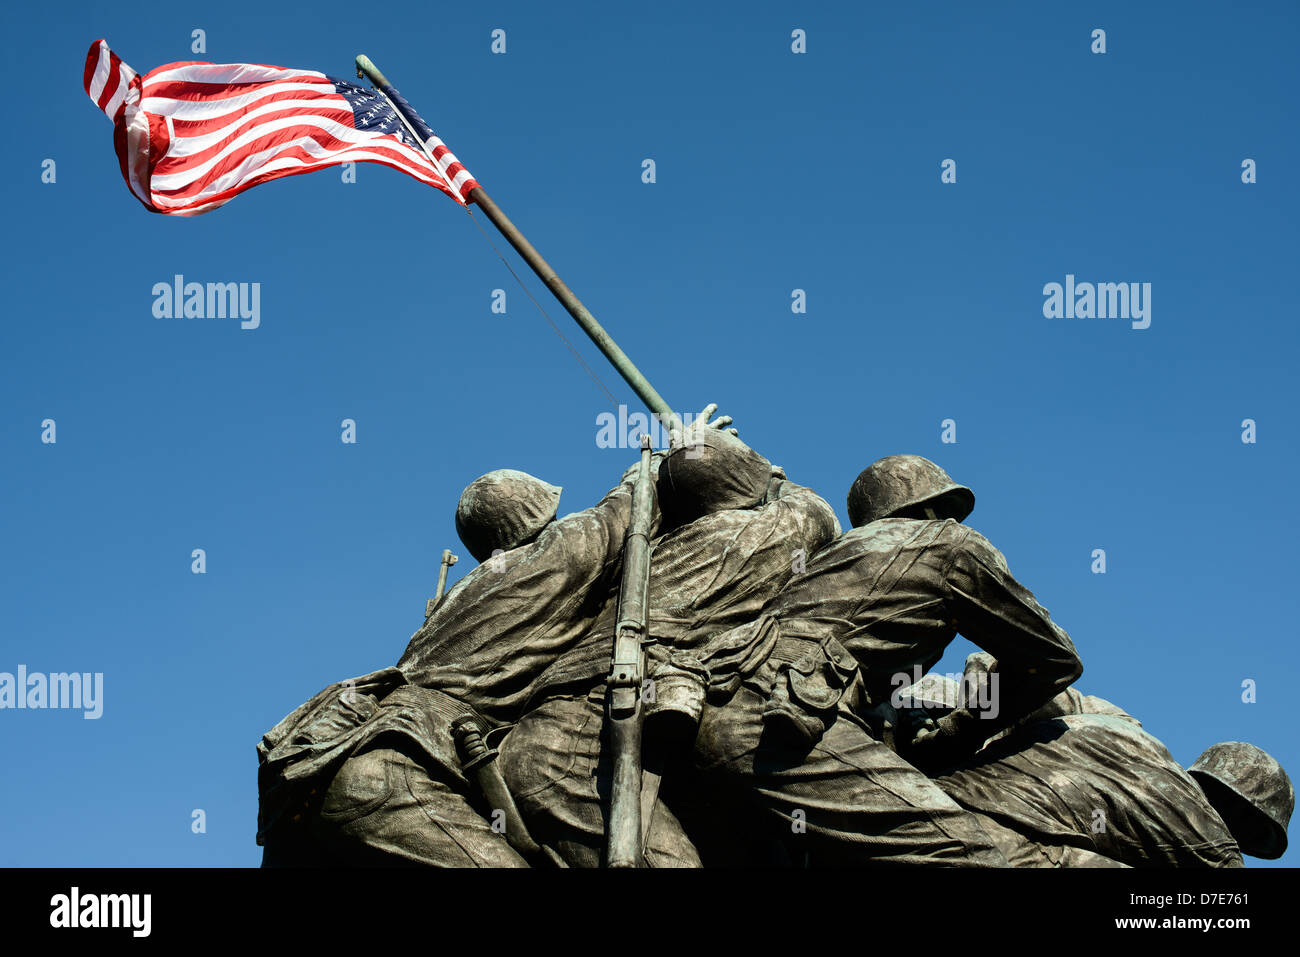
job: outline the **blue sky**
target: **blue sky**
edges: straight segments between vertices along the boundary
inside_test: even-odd
[[[1131,710],[1185,765],[1215,741],[1247,740],[1300,769],[1290,694],[1300,679],[1290,486],[1299,471],[1296,410],[1297,14],[1294,4],[822,4],[808,13],[784,4],[357,5],[319,2],[309,11],[240,2],[185,10],[84,4],[6,7],[10,76],[23,78],[25,109],[4,157],[6,321],[0,338],[0,670],[103,672],[105,713],[0,710],[8,786],[0,794],[0,865],[257,865],[255,745],[264,730],[326,684],[394,663],[421,620],[444,546],[462,556],[452,580],[473,566],[452,525],[459,490],[489,468],[518,467],[564,486],[561,513],[589,506],[616,481],[635,453],[596,447],[596,417],[610,407],[455,203],[394,170],[364,165],[350,184],[333,169],[270,183],[194,220],[147,214],[122,184],[107,122],[81,90],[84,51],[99,36],[140,73],[174,60],[268,63],[351,77],[354,54],[368,52],[589,306],[678,411],[718,401],[747,441],[838,508],[856,472],[880,456],[909,451],[933,457],[978,495],[971,519],[1075,641],[1086,666],[1079,687]],[[261,324],[154,318],[152,287],[180,273],[188,280],[261,283]],[[1045,283],[1150,282],[1151,324],[1043,317]],[[542,300],[620,403],[637,400],[557,306]],[[957,641],[939,670],[957,671],[970,646]],[[206,550],[207,574],[191,574],[192,549]],[[206,30],[206,55],[190,53],[192,30]],[[357,443],[340,442],[342,419],[356,420]],[[1106,54],[1089,52],[1094,28],[1106,30]],[[1258,183],[1242,184],[1243,159],[1256,160]],[[45,418],[57,421],[57,444],[40,442]],[[793,29],[807,31],[807,53],[791,53]],[[807,314],[791,313],[792,290],[806,291]],[[957,161],[957,183],[940,182],[943,160]],[[489,52],[495,28],[506,30],[506,54]],[[495,288],[506,289],[507,314],[490,311]],[[205,810],[207,833],[191,833],[193,809]],[[956,443],[941,442],[942,420],[956,420]],[[1106,574],[1091,573],[1096,548],[1106,550]],[[1245,418],[1256,420],[1257,442],[1242,443]]]

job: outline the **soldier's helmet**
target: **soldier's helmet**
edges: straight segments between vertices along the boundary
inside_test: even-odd
[[[852,526],[859,527],[879,519],[891,517],[923,517],[922,508],[932,508],[938,518],[952,518],[961,522],[974,508],[974,494],[969,488],[959,485],[938,465],[921,456],[905,454],[888,456],[873,463],[856,478],[848,494],[848,512]]]
[[[1243,853],[1265,859],[1276,859],[1285,852],[1287,845],[1287,828],[1294,808],[1295,796],[1291,780],[1279,763],[1265,751],[1245,742],[1222,742],[1208,748],[1188,770],[1202,787],[1211,803],[1224,819]]]
[[[706,514],[751,505],[764,496],[772,476],[771,463],[740,440],[721,430],[707,429],[696,435],[689,446],[677,446],[670,451],[659,470],[657,484],[660,506],[667,514],[665,521],[671,525],[692,521]]]
[[[461,540],[477,561],[484,562],[496,549],[509,550],[531,541],[555,518],[562,489],[521,471],[509,469],[499,469],[485,474],[468,485],[461,494],[456,511],[456,529]]]

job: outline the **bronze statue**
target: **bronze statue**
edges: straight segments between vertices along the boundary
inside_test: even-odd
[[[792,574],[801,552],[812,553],[840,532],[832,510],[818,495],[786,480],[782,472],[730,434],[715,430],[702,433],[694,444],[673,449],[658,464],[658,487],[665,518],[652,549],[648,600],[650,633],[654,640],[646,651],[655,700],[648,703],[647,743],[658,761],[670,746],[689,752],[682,728],[692,736],[704,704],[707,675],[694,650],[711,636],[754,618]],[[607,804],[608,770],[601,743],[604,685],[616,619],[616,604],[611,600],[596,618],[587,637],[538,679],[533,707],[503,745],[504,771],[541,843],[554,843],[569,864],[595,866],[600,860]],[[695,859],[680,855],[675,864]]]
[[[556,520],[559,489],[522,472],[500,471],[479,478],[466,489],[457,510],[457,527],[468,550],[483,563],[453,587],[410,641],[396,668],[385,669],[377,686],[358,678],[359,693],[327,690],[272,731],[263,743],[263,820],[259,836],[270,862],[299,863],[301,845],[327,862],[360,863],[388,860],[447,865],[523,866],[527,863],[510,838],[527,840],[518,830],[491,826],[494,811],[508,817],[511,809],[488,807],[463,772],[451,725],[468,715],[486,735],[515,719],[532,681],[548,662],[580,637],[609,592],[630,514],[631,487],[623,482],[591,509]],[[271,815],[269,795],[292,792],[299,803],[294,815]],[[323,739],[332,743],[331,762],[316,758],[307,773],[298,766]],[[314,717],[323,707],[329,723]]]
[[[436,602],[395,666],[328,687],[287,717],[259,744],[259,836],[267,865],[598,866],[608,863],[612,807],[623,807],[616,832],[619,861],[654,867],[754,864],[782,866],[1237,866],[1243,853],[1280,856],[1294,802],[1290,779],[1271,757],[1243,743],[1215,744],[1187,771],[1125,711],[1070,688],[1083,669],[1074,645],[983,536],[961,523],[974,506],[974,494],[920,456],[889,456],[864,469],[848,493],[852,529],[843,534],[828,504],[747,446],[712,405],[690,429],[674,422],[673,445],[645,459],[644,528],[626,553],[637,465],[594,508],[557,519],[560,489],[522,472],[501,469],[470,483],[457,506],[457,531],[479,565]],[[980,646],[961,685],[934,675],[903,689],[935,664],[958,632]],[[634,701],[638,725],[616,760],[632,770],[615,776],[609,729]],[[640,657],[625,644],[611,678],[611,656],[619,633],[641,645]],[[610,687],[623,687],[623,710],[610,713]]]
[[[1230,742],[1213,745],[1188,769],[1183,769],[1137,719],[1107,700],[1070,689],[990,740],[935,781],[961,805],[977,814],[1013,866],[1241,867],[1243,853],[1266,858],[1278,858],[1286,847],[1286,829],[1294,804],[1294,790],[1285,772],[1270,755],[1246,743]],[[964,680],[961,686],[939,676],[927,676],[928,682],[904,693],[910,710],[923,710],[930,716],[951,709],[976,681]],[[987,672],[993,662],[988,655],[976,653],[967,660],[966,676]]]

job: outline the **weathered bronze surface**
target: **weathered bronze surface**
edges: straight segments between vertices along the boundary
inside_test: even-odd
[[[266,865],[595,866],[801,866],[1232,867],[1246,855],[1280,857],[1295,799],[1290,779],[1272,757],[1240,741],[1213,745],[1189,770],[1119,707],[1071,688],[1083,666],[1073,641],[1010,571],[1000,551],[963,523],[975,494],[919,456],[889,456],[864,469],[847,493],[853,529],[842,531],[829,504],[744,444],[712,406],[668,448],[633,466],[597,505],[557,519],[559,488],[516,470],[492,472],[467,487],[456,510],[458,532],[478,566],[437,599],[395,666],[330,686],[285,717],[259,744],[259,832]],[[960,683],[928,673],[958,633],[980,646]],[[642,514],[632,535],[638,474]]]

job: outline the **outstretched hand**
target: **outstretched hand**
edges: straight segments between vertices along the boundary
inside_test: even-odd
[[[929,775],[952,767],[978,750],[983,741],[982,737],[969,733],[969,713],[959,709],[940,718],[937,722],[926,717],[915,733],[906,752],[907,761]]]
[[[725,415],[709,421],[718,408],[718,403],[709,403],[699,414],[689,426],[682,428],[680,422],[670,430],[670,446],[675,447],[691,444],[705,429],[711,429],[728,432],[734,436],[739,436],[736,428],[728,428],[733,420],[731,416]]]

